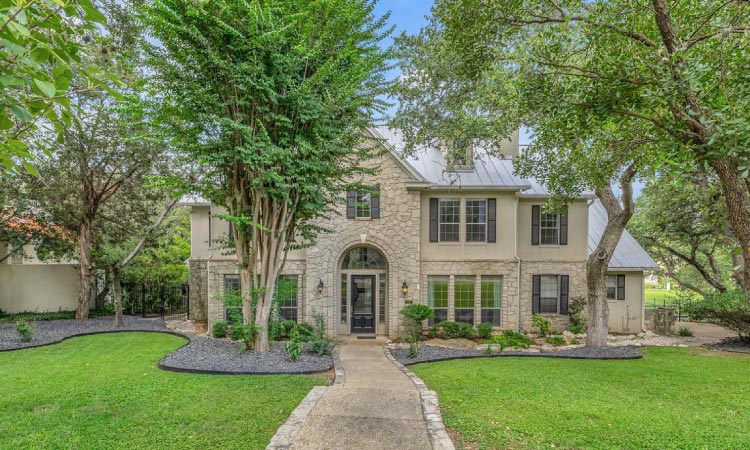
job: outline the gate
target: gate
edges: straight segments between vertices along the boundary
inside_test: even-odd
[[[179,285],[173,285],[143,282],[123,283],[123,310],[124,314],[143,316],[144,318],[159,317],[166,320],[184,320],[189,319],[189,287],[187,283]]]

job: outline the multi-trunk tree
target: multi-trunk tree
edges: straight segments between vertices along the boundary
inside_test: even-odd
[[[520,174],[537,176],[560,201],[591,188],[606,207],[609,218],[601,240],[587,262],[589,327],[586,345],[596,347],[606,345],[608,312],[604,276],[614,249],[633,212],[632,180],[651,174],[654,169],[682,171],[684,167],[696,167],[716,173],[727,208],[727,218],[742,252],[742,279],[750,281],[750,185],[748,178],[750,127],[745,119],[750,111],[749,47],[748,2],[707,0],[690,2],[646,1],[525,0],[521,1],[443,0],[436,2],[431,23],[418,36],[401,38],[404,75],[399,91],[402,103],[396,123],[406,130],[412,146],[428,140],[457,134],[495,146],[517,126],[527,125],[536,138],[517,164]],[[619,187],[619,200],[611,186]]]
[[[172,125],[176,144],[202,166],[207,175],[195,189],[229,211],[224,217],[233,224],[233,245],[239,268],[245,323],[259,329],[256,350],[269,351],[268,324],[273,302],[275,283],[289,249],[310,244],[321,230],[314,221],[329,215],[351,177],[364,172],[359,162],[372,156],[375,146],[364,139],[362,133],[382,103],[378,98],[383,89],[387,54],[379,48],[385,19],[373,16],[374,2],[363,0],[283,0],[271,2],[227,0],[199,3],[180,0],[163,0],[146,8],[143,15],[158,43],[150,49],[155,94],[163,103],[164,122]]]

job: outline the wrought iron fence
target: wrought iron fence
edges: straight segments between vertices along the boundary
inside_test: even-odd
[[[123,283],[123,313],[133,315],[139,315],[143,317],[160,317],[167,320],[178,319],[189,319],[189,288],[187,283],[179,285],[172,285],[143,282]]]
[[[668,307],[673,308],[676,320],[680,322],[690,321],[690,317],[688,316],[686,308],[694,302],[693,300],[685,300],[677,298],[663,298],[659,300],[654,299],[646,300],[645,307],[646,310],[651,310],[659,308]]]

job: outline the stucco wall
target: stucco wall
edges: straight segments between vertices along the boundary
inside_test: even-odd
[[[68,264],[22,264],[18,265],[2,264],[0,268],[0,309],[8,313],[25,312],[41,312],[65,310],[75,310],[77,306],[78,294],[78,280],[75,266]]]
[[[568,206],[568,245],[531,245],[531,227],[532,205],[543,205],[546,200],[533,200],[521,198],[518,207],[518,256],[523,260],[560,261],[581,261],[586,259],[588,255],[588,208],[586,200],[577,200]]]
[[[609,314],[609,331],[616,333],[638,333],[643,331],[643,310],[644,306],[643,297],[644,293],[643,286],[643,272],[608,272],[612,275],[621,274],[626,274],[625,289],[625,300],[608,300]]]

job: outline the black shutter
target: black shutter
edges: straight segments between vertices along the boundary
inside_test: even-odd
[[[532,287],[533,291],[532,298],[532,314],[538,314],[540,310],[540,275],[533,275],[532,280]]]
[[[371,219],[380,219],[380,197],[379,186],[372,187],[371,198]]]
[[[569,293],[569,275],[560,275],[560,300],[559,313],[563,315],[568,315]]]
[[[487,201],[487,242],[492,243],[496,242],[496,198],[488,198]]]
[[[430,242],[438,242],[438,228],[439,200],[436,198],[430,198],[429,209],[429,238]]]
[[[531,238],[531,245],[539,245],[540,223],[540,205],[533,205],[532,208]]]
[[[617,300],[625,300],[625,275],[617,275]]]
[[[356,212],[356,191],[347,191],[347,198],[346,215],[347,219],[354,219]]]
[[[560,234],[559,241],[560,245],[568,245],[568,214],[567,210],[560,214]]]

